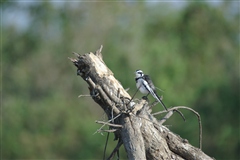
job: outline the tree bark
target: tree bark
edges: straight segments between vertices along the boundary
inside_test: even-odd
[[[137,101],[133,101],[130,96],[125,90],[119,82],[113,75],[112,71],[106,66],[102,58],[101,49],[102,51],[102,47],[94,53],[87,53],[83,55],[79,55],[75,53],[78,59],[69,58],[77,68],[77,74],[81,76],[86,81],[89,86],[90,94],[95,102],[100,105],[107,115],[110,123],[117,124],[116,126],[112,125],[110,129],[114,129],[115,139],[117,139],[123,143],[129,159],[134,160],[147,159],[151,160],[168,159],[183,159],[206,160],[211,160],[212,158],[207,155],[201,150],[189,144],[188,142],[172,132],[167,128],[159,123],[157,119],[151,114],[151,108],[146,100],[142,99]]]

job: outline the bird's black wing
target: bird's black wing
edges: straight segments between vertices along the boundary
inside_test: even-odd
[[[152,81],[148,75],[144,75],[144,80],[146,80],[147,81],[149,85],[155,93],[155,90],[156,92],[155,87]]]
[[[145,82],[146,81],[147,81],[149,85],[152,89],[154,93],[153,97],[157,99],[165,109],[167,111],[168,111],[167,107],[166,107],[159,96],[157,95],[155,87],[152,81],[148,75],[144,75]],[[153,94],[152,92],[151,94]]]

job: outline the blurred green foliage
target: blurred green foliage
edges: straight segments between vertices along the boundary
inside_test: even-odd
[[[131,96],[135,91],[134,71],[139,68],[151,76],[156,86],[165,91],[160,93],[164,96],[164,102],[168,107],[180,105],[188,106],[199,112],[202,118],[203,130],[203,151],[210,156],[219,159],[239,159],[240,142],[239,136],[239,10],[235,7],[239,2],[230,1],[220,3],[214,6],[204,2],[185,3],[181,9],[177,6],[184,2],[167,3],[163,2],[68,2],[15,2],[2,1],[1,5],[2,13],[1,35],[2,59],[2,77],[1,134],[2,159],[102,159],[106,135],[94,134],[100,125],[95,124],[94,120],[105,120],[104,113],[89,97],[77,98],[79,94],[88,94],[87,84],[80,78],[76,76],[76,69],[66,57],[74,57],[70,52],[77,52],[81,54],[96,50],[103,44],[103,58],[116,77],[126,88],[130,87]],[[198,146],[198,122],[195,116],[187,111],[183,111],[187,120],[184,124],[178,115],[174,115],[167,123],[170,130],[189,140],[191,144]],[[108,156],[116,144],[111,134],[107,151]],[[127,158],[122,147],[121,152],[122,158]],[[154,111],[162,110],[162,106],[154,107]],[[138,92],[137,98],[143,96]]]

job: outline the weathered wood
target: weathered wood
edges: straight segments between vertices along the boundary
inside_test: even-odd
[[[105,64],[102,58],[101,49],[102,51],[102,45],[101,48],[94,53],[87,53],[83,55],[77,55],[78,59],[74,59],[70,58],[77,68],[77,74],[81,76],[89,85],[90,94],[95,102],[100,105],[107,115],[109,120],[106,124],[111,123],[115,125],[109,125],[114,132],[116,139],[123,143],[129,159],[132,160],[149,159],[153,160],[166,159],[212,159],[199,149],[189,144],[189,143],[173,133],[167,128],[161,125],[158,121],[150,112],[150,108],[151,108],[146,100],[140,100],[133,102],[130,95],[126,92],[118,80],[116,80],[112,72]]]

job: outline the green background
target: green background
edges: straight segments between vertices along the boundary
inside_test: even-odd
[[[125,88],[130,88],[129,94],[133,95],[136,90],[134,76],[134,70],[139,69],[150,75],[156,86],[165,92],[157,92],[164,97],[163,101],[167,107],[183,105],[193,108],[201,115],[203,128],[203,151],[210,156],[219,159],[239,159],[240,142],[239,137],[239,21],[239,2],[231,1],[212,3],[204,1],[192,2],[183,1],[175,2],[125,1],[46,2],[40,1],[18,2],[2,1],[1,6],[1,99],[1,159],[102,159],[106,134],[93,134],[100,127],[94,120],[106,120],[106,116],[97,104],[89,97],[78,98],[78,95],[89,95],[87,84],[76,74],[76,68],[67,57],[73,57],[72,52],[82,54],[95,51],[103,44],[103,58],[107,65]],[[194,146],[198,147],[198,122],[196,116],[187,110],[182,110],[187,122],[183,122],[180,116],[176,114],[168,120],[166,124],[170,130],[186,139]],[[116,144],[111,134],[107,151],[108,156]],[[126,156],[122,146],[120,156],[123,160]],[[154,108],[154,112],[164,109],[158,105]],[[142,94],[138,93],[135,98],[141,98]]]

